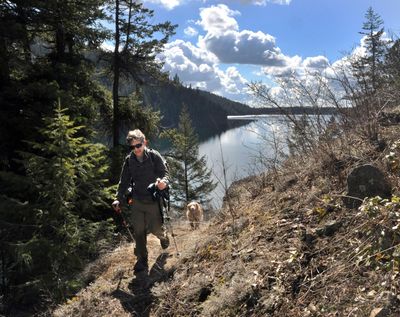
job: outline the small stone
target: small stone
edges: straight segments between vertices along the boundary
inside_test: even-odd
[[[374,308],[371,312],[369,317],[384,317],[388,316],[388,310],[384,308],[380,307],[376,308]]]

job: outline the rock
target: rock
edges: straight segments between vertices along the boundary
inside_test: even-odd
[[[351,196],[344,198],[344,202],[347,208],[357,208],[361,205],[362,201],[365,197],[370,197],[379,196],[383,198],[389,198],[391,195],[391,187],[390,183],[386,180],[384,175],[378,168],[368,164],[354,168],[350,173],[347,178],[347,196]],[[355,197],[360,199],[354,199],[350,197],[354,197]]]
[[[329,221],[324,227],[318,228],[315,231],[315,233],[319,236],[331,236],[339,229],[342,224],[340,221]]]
[[[397,109],[397,111],[393,112],[383,112],[379,115],[378,120],[381,125],[385,126],[398,125],[400,122],[400,114]]]
[[[374,308],[371,312],[369,316],[370,317],[384,317],[389,316],[389,310],[385,308],[379,307],[378,308]]]
[[[226,228],[225,227],[225,232],[230,233],[228,234],[233,234],[241,232],[243,229],[249,225],[249,219],[244,217],[242,217],[236,220],[235,220],[233,225]]]
[[[203,302],[207,300],[208,296],[211,294],[212,290],[212,285],[210,284],[205,287],[203,287],[201,288],[199,293],[198,300],[199,302]]]

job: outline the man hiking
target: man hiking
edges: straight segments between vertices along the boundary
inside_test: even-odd
[[[160,239],[161,247],[165,250],[169,245],[169,240],[164,228],[162,216],[158,203],[154,198],[154,193],[148,190],[149,186],[154,189],[162,191],[168,187],[169,179],[169,173],[165,162],[160,153],[152,149],[147,148],[147,141],[144,134],[138,129],[129,132],[126,139],[128,144],[132,150],[125,160],[123,165],[117,192],[117,198],[112,204],[114,210],[120,211],[120,202],[124,201],[128,189],[131,185],[131,202],[128,207],[127,218],[128,222],[132,225],[134,238],[136,243],[135,252],[137,259],[134,269],[135,273],[148,270],[147,233],[151,233]]]

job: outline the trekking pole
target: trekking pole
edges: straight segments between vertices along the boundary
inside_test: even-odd
[[[167,207],[165,195],[158,193],[159,195],[157,196],[159,196],[158,200],[160,211],[162,214],[163,221],[165,224],[164,219],[165,218],[165,219],[167,223],[167,227],[169,227],[169,231],[171,232],[171,236],[173,240],[175,248],[177,252],[177,255],[179,258],[180,254],[176,241],[175,236],[172,225],[170,221],[171,219],[170,214],[169,216],[170,202],[168,198],[168,207]],[[162,207],[160,202],[160,198],[161,198],[163,207]],[[165,217],[164,218],[164,214],[162,211],[164,208],[165,213]]]
[[[122,216],[122,211],[120,207],[118,206],[117,210],[116,208],[115,211],[116,213],[120,215],[120,218],[121,216],[123,226],[125,227],[128,232],[129,235],[133,242],[134,240],[135,242],[133,235],[130,230],[126,221],[123,215]]]

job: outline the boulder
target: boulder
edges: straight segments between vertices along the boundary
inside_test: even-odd
[[[355,168],[351,171],[347,178],[347,196],[344,200],[346,207],[351,208],[357,208],[361,205],[362,201],[365,197],[372,197],[379,196],[383,198],[389,198],[391,195],[391,191],[392,189],[390,183],[386,179],[382,171],[376,167],[370,164],[366,164]],[[350,197],[360,198],[356,199]]]

